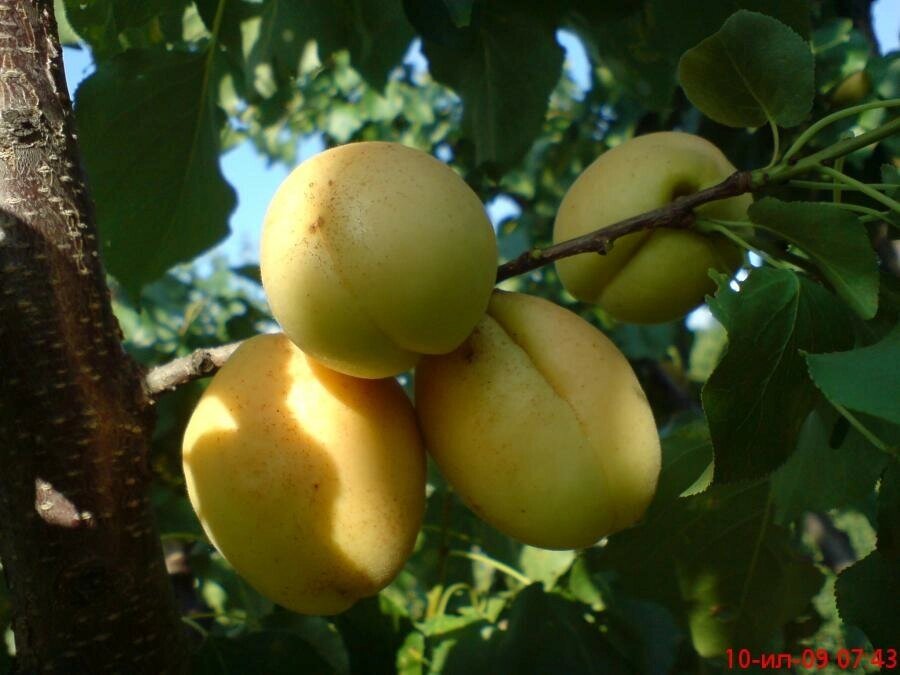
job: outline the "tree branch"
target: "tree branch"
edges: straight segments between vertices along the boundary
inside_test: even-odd
[[[690,227],[694,220],[693,209],[706,203],[739,195],[751,190],[751,174],[747,172],[736,172],[715,186],[681,197],[661,208],[641,214],[578,237],[541,249],[533,249],[500,266],[497,272],[498,282],[533,270],[560,259],[587,252],[603,254],[608,252],[617,238],[640,231],[662,227],[685,229]]]
[[[0,324],[0,557],[11,603],[17,673],[179,673],[187,667],[189,647],[166,570],[149,491],[151,474],[148,462],[154,412],[142,389],[143,371],[124,351],[99,256],[99,239],[78,152],[74,118],[66,85],[51,0],[3,0],[0,4]]]
[[[164,393],[195,380],[212,375],[222,366],[240,345],[240,341],[216,347],[199,349],[190,354],[154,368],[147,373],[144,383],[147,394],[152,398],[157,398]]]
[[[533,249],[498,267],[497,274],[498,282],[530,271],[560,259],[586,252],[608,253],[616,239],[635,232],[663,227],[688,229],[694,221],[693,209],[706,203],[739,195],[750,191],[752,182],[750,172],[736,172],[717,185],[677,199],[664,207],[627,219],[579,237],[542,249]],[[145,390],[150,397],[155,398],[184,384],[215,374],[241,343],[237,342],[219,347],[200,349],[187,356],[179,358],[150,370],[145,379]]]

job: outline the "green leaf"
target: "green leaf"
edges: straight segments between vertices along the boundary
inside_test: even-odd
[[[810,202],[786,202],[773,198],[765,198],[752,204],[748,211],[749,217],[756,226],[777,236],[798,247],[808,254],[841,298],[865,320],[875,316],[878,306],[878,262],[867,232],[856,215],[833,204]]]
[[[413,37],[413,31],[403,12],[402,0],[338,0],[334,2],[324,3],[317,0],[301,0],[296,10],[285,9],[294,21],[299,16],[300,25],[295,24],[302,35],[316,39],[320,58],[324,59],[338,50],[345,49],[349,51],[352,65],[371,86],[379,90],[384,88],[390,71],[399,64]],[[283,0],[277,0],[284,5],[293,4]]]
[[[721,655],[728,647],[762,649],[786,623],[801,614],[823,581],[815,567],[793,550],[789,533],[772,522],[772,505],[767,482],[745,485],[718,485],[698,495],[670,500],[666,508],[659,507],[637,527],[612,536],[604,549],[593,549],[587,554],[593,568],[617,572],[617,584],[628,593],[665,604],[689,627],[695,648],[702,657]]]
[[[860,503],[872,494],[876,483],[888,459],[887,455],[879,451],[857,433],[836,434],[836,425],[846,426],[846,422],[829,407],[814,410],[806,420],[800,432],[796,452],[772,475],[772,488],[777,522],[785,524],[797,519],[806,511],[825,511]]]
[[[60,44],[67,46],[74,46],[79,45],[80,41],[79,37],[70,23],[66,11],[66,4],[65,0],[54,0],[54,14],[57,24],[57,28]],[[0,655],[4,651],[0,648]]]
[[[575,552],[570,550],[550,550],[537,548],[529,546],[523,546],[520,556],[519,567],[524,574],[531,580],[541,582],[548,591],[552,590],[558,581],[570,568],[575,558]]]
[[[762,476],[778,467],[794,449],[801,426],[816,402],[816,389],[809,380],[800,350],[813,351],[833,350],[848,346],[851,339],[850,324],[847,313],[824,288],[789,271],[767,268],[753,269],[737,293],[723,283],[709,307],[728,332],[729,342],[726,353],[702,389],[702,400],[715,450],[715,476],[718,483]]]
[[[390,71],[399,64],[414,36],[413,31],[404,14],[401,0],[341,0],[346,9],[339,10],[334,7],[334,3],[322,3],[315,0],[307,0],[307,7],[324,8],[333,15],[351,17],[343,27],[343,39],[340,47],[346,47],[350,53],[352,65],[370,85],[379,90],[384,88]]]
[[[426,650],[425,636],[415,631],[410,633],[397,653],[396,668],[397,675],[422,675],[423,672],[425,648]]]
[[[810,374],[815,384],[829,400],[841,406],[900,424],[900,327],[896,327],[878,343],[865,347],[837,353],[813,353],[806,356]],[[809,349],[816,352],[825,350]]]
[[[82,2],[82,0],[64,0],[67,22],[70,29],[75,31],[82,39],[90,45],[94,58],[99,60],[121,51],[121,46],[118,41],[119,31],[115,22],[113,0],[95,0],[91,2]]]
[[[244,580],[219,553],[207,545],[198,545],[192,549],[189,559],[189,566],[196,580],[198,590],[205,603],[218,614],[232,614],[243,615],[251,625],[258,624],[261,619],[271,613],[275,607],[273,602],[259,593]]]
[[[470,24],[474,0],[442,0],[449,12],[454,23],[458,27],[464,27]]]
[[[574,3],[574,27],[592,48],[594,60],[612,71],[620,85],[632,91],[645,106],[655,111],[663,111],[670,108],[679,60],[684,52],[717,31],[731,14],[740,9],[754,10],[776,18],[804,36],[809,34],[810,20],[809,0],[727,0],[716,2],[705,0],[651,0],[641,3],[599,3],[594,0],[580,0]],[[620,16],[610,16],[609,5],[620,10]],[[622,5],[641,11],[621,12]]]
[[[60,27],[62,36],[70,41],[72,30],[88,43],[96,60],[101,61],[123,51],[127,42],[120,41],[120,35],[129,29],[136,28],[164,15],[176,15],[184,10],[188,0],[142,0],[138,2],[131,0],[55,0],[57,7],[57,19],[60,17],[59,7],[63,4],[65,8],[64,21]]]
[[[256,38],[252,43],[247,60],[247,76],[251,79],[262,64],[272,65],[282,76],[289,78],[296,75],[302,53],[308,41],[315,38],[316,34],[324,32],[315,20],[323,18],[314,12],[305,12],[302,2],[279,0],[270,0],[263,5]]]
[[[881,57],[874,57],[870,55],[870,59],[866,69],[872,79],[873,90],[883,99],[888,99],[900,97],[900,52],[895,50]]]
[[[605,593],[604,598],[608,603],[607,612],[614,619],[608,633],[610,641],[616,642],[616,635],[621,634],[624,639],[619,648],[621,653],[628,655],[634,663],[634,672],[650,674],[670,673],[675,671],[675,664],[679,649],[686,636],[685,632],[677,625],[670,611],[658,603],[639,600],[627,596]]]
[[[520,592],[510,608],[501,615],[501,624],[505,623],[505,629],[499,626],[486,630],[480,624],[472,624],[457,641],[447,655],[442,672],[447,675],[481,673],[577,673],[587,675],[594,674],[631,672],[601,632],[598,625],[585,620],[585,614],[593,615],[586,606],[543,591],[541,585],[535,583]]]
[[[900,196],[900,169],[894,165],[888,164],[881,165],[881,178],[883,183],[893,185],[888,192],[887,190],[887,195],[896,199],[899,194]]]
[[[810,112],[814,95],[814,61],[809,45],[793,30],[776,19],[756,12],[741,10],[730,17],[718,32],[684,53],[679,63],[678,78],[689,100],[707,116],[719,123],[735,127],[760,126],[768,122],[789,128],[801,123]]]
[[[175,14],[183,11],[190,0],[142,0],[138,3],[131,0],[113,0],[115,21],[120,30],[140,26],[164,14]],[[82,5],[84,0],[78,0]]]
[[[477,3],[474,8],[471,25],[458,29],[462,34],[454,47],[425,40],[424,50],[435,78],[453,88],[462,98],[464,107],[463,132],[475,142],[476,163],[505,168],[517,162],[530,147],[541,128],[547,109],[549,96],[559,78],[563,61],[563,52],[555,38],[555,25],[545,20],[542,14],[507,0]]]
[[[713,452],[709,432],[704,419],[693,419],[664,430],[661,435],[662,447],[662,465],[656,493],[650,508],[651,513],[657,508],[666,509],[672,500],[692,490],[697,480],[701,477],[713,458]]]
[[[228,233],[227,220],[236,203],[235,192],[222,176],[219,166],[219,115],[207,87],[207,61],[205,53],[194,54],[129,51],[102,65],[77,89],[76,106],[81,147],[96,207],[105,263],[109,271],[136,297],[138,290],[178,262],[189,260],[222,239]]]
[[[877,522],[878,549],[885,558],[900,563],[900,462],[891,462],[883,474],[879,492]]]
[[[264,673],[268,675],[294,675],[298,672],[324,674],[336,672],[317,653],[309,644],[298,639],[293,633],[282,631],[265,631],[234,637],[208,637],[193,658],[190,672],[196,675],[243,675],[247,673]]]
[[[262,620],[262,629],[292,634],[313,648],[322,660],[329,664],[330,668],[329,672],[334,672],[343,675],[350,673],[349,658],[348,653],[341,636],[330,621],[322,617],[301,615],[277,606],[274,611]]]
[[[900,642],[900,618],[897,611],[897,602],[900,597],[900,567],[895,560],[889,560],[880,551],[876,550],[860,561],[843,571],[838,578],[835,591],[840,615],[845,622],[857,626],[863,630],[876,648],[885,648],[896,647]]]
[[[335,622],[346,646],[350,661],[350,670],[354,675],[379,674],[393,672],[396,660],[396,655],[403,643],[405,635],[412,631],[412,625],[408,618],[397,611],[397,607],[382,596],[362,599],[347,611],[337,616]]]

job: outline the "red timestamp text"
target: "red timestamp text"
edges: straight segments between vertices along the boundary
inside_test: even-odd
[[[867,652],[861,648],[842,648],[833,653],[823,649],[804,649],[799,655],[783,652],[754,653],[747,649],[736,649],[728,648],[725,653],[728,670],[736,669],[743,670],[751,668],[768,669],[781,669],[795,667],[801,667],[807,670],[821,670],[833,665],[842,670],[854,670],[866,666],[888,670],[897,669],[900,664],[900,657],[896,648],[875,649],[871,652]]]

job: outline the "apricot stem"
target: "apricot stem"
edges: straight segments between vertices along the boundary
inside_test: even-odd
[[[520,572],[509,566],[485,555],[468,551],[458,550],[452,550],[449,555],[456,557],[461,557],[469,559],[475,562],[479,562],[487,565],[517,581],[526,587],[534,582]]]
[[[785,153],[781,162],[785,163],[798,153],[817,133],[827,126],[842,119],[873,109],[884,108],[891,108],[900,106],[900,99],[890,99],[871,102],[843,109],[822,118],[813,124],[802,133]]]
[[[900,203],[877,190],[833,168],[825,166],[817,166],[816,170],[835,179],[836,182],[845,184],[853,187],[875,201],[879,202],[896,213],[900,215]]]

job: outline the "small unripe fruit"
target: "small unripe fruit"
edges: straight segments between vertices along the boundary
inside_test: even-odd
[[[709,268],[732,273],[740,264],[741,254],[733,244],[721,236],[669,228],[659,228],[630,234],[616,240],[607,255],[586,253],[556,261],[556,266],[564,286],[576,299],[598,304],[614,318],[632,323],[659,323],[679,318],[699,304],[716,286],[708,275]],[[582,172],[565,195],[557,213],[553,237],[554,244],[573,238],[668,204],[679,196],[696,192],[719,183],[734,172],[735,168],[714,145],[697,136],[678,132],[660,132],[633,138],[603,154]],[[749,194],[708,203],[695,210],[698,216],[726,220],[744,220],[751,201]]]
[[[392,376],[412,367],[422,354],[448,353],[462,342],[484,312],[495,280],[497,252],[494,231],[476,194],[449,167],[427,154],[395,143],[361,142],[330,149],[302,163],[282,184],[271,202],[265,220],[261,245],[261,274],[272,312],[288,336],[309,355],[336,370],[359,377],[375,378]]]
[[[521,294],[495,293],[487,314],[469,338],[451,354],[423,358],[416,372],[416,405],[427,448],[458,495],[478,515],[504,533],[527,544],[548,548],[577,548],[589,546],[602,537],[635,523],[645,511],[654,493],[660,467],[660,445],[651,409],[636,377],[625,357],[602,333],[575,314],[548,301]]]
[[[396,577],[412,550],[424,513],[425,481],[424,453],[411,403],[395,380],[360,380],[330,370],[305,355],[283,335],[260,335],[243,343],[212,381],[199,402],[186,429],[183,447],[184,468],[189,498],[210,540],[247,582],[268,598],[294,611],[310,614],[334,614],[349,608],[357,599],[375,594]]]
[[[835,106],[842,107],[853,105],[862,101],[871,91],[871,80],[868,74],[864,69],[853,73],[848,76],[835,87],[830,96],[831,103]]]

